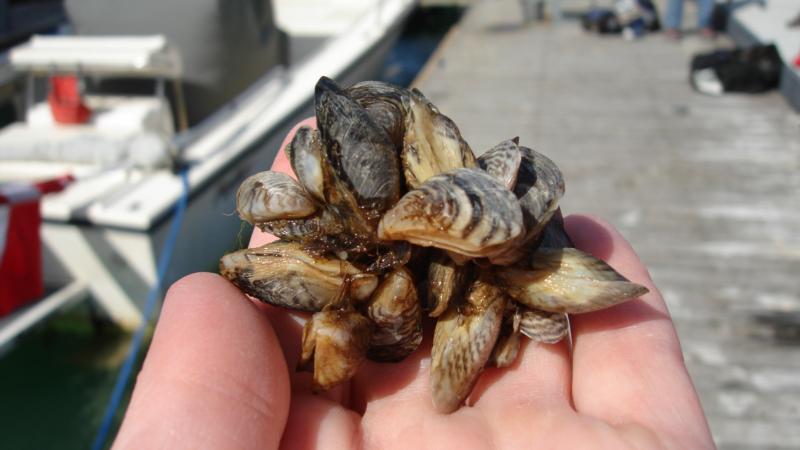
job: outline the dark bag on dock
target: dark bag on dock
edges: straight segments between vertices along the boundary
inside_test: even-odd
[[[770,44],[730,50],[718,50],[713,52],[695,55],[692,59],[690,68],[691,74],[691,81],[694,88],[702,92],[706,92],[698,82],[698,75],[702,73],[707,75],[713,73],[718,80],[724,92],[740,92],[755,93],[777,88],[779,84],[782,67],[782,61],[775,45]]]
[[[604,8],[593,8],[582,16],[581,20],[583,29],[587,31],[603,34],[614,34],[622,32],[622,26],[617,18],[616,14],[613,10]]]

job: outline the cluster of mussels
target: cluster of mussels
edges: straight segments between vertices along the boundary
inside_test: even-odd
[[[298,181],[283,173],[264,171],[245,180],[237,193],[237,207],[242,219],[280,238],[277,242],[224,255],[220,272],[247,294],[273,305],[314,313],[303,329],[301,365],[312,370],[315,389],[326,390],[353,377],[363,359],[398,362],[415,350],[422,340],[423,313],[435,319],[430,380],[434,405],[444,414],[460,408],[485,366],[505,367],[516,359],[521,334],[537,342],[556,343],[569,333],[567,314],[595,311],[645,293],[647,289],[624,278],[601,260],[571,247],[557,205],[565,190],[562,175],[552,160],[510,138],[476,158],[455,125],[419,92],[377,82],[363,82],[345,89],[323,76],[315,87],[317,129],[300,128],[285,151]]]

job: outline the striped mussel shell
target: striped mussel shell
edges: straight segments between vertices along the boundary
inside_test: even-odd
[[[522,161],[522,152],[519,146],[519,137],[503,141],[482,154],[477,160],[479,165],[484,171],[498,179],[507,189],[513,190],[517,183],[517,179]]]
[[[501,330],[504,312],[508,299],[501,288],[497,286],[485,272],[473,282],[468,291],[465,301],[451,304],[446,312],[437,320],[432,344],[430,381],[434,406],[441,412],[450,413],[458,409],[467,397],[480,374],[489,360]]]
[[[237,210],[242,219],[252,224],[279,219],[294,219],[305,218],[315,213],[318,208],[316,202],[299,183],[284,173],[267,171],[256,174],[247,178],[237,191]]]
[[[410,191],[403,196],[394,207],[385,213],[378,227],[378,237],[387,240],[404,240],[420,246],[440,248],[471,257],[486,257],[503,251],[508,243],[512,242],[524,232],[520,206],[515,196],[495,178],[480,170],[463,168],[450,171],[430,178],[418,188]]]
[[[412,91],[406,99],[405,107],[404,136],[401,158],[405,181],[409,188],[418,188],[431,177],[459,168],[477,168],[478,164],[473,152],[462,136],[458,128],[452,120],[438,111],[428,100],[417,91]]]
[[[347,94],[365,110],[373,121],[385,131],[398,152],[402,147],[405,131],[406,106],[409,104],[412,93],[407,89],[382,82],[374,81],[362,81],[346,89]]]
[[[370,320],[351,308],[329,307],[314,314],[304,327],[302,337],[302,350],[298,368],[313,371],[313,391],[318,392],[328,390],[352,378],[365,359],[373,328]]]
[[[404,267],[397,267],[387,274],[369,300],[366,306],[366,314],[373,322],[375,327],[371,338],[368,354],[371,359],[379,361],[399,361],[417,349],[422,340],[422,317],[419,299],[411,272]]]
[[[344,182],[355,195],[361,208],[372,213],[379,213],[386,210],[400,198],[401,181],[399,160],[392,140],[383,127],[375,122],[366,110],[362,107],[331,79],[322,76],[315,87],[315,99],[317,124],[327,155],[327,160],[337,177]]]

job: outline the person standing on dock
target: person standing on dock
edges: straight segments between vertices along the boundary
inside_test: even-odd
[[[665,34],[669,39],[678,40],[681,36],[681,28],[683,17],[683,5],[685,0],[668,0],[664,22],[665,26]],[[711,17],[715,2],[714,0],[695,0],[697,7],[697,27],[701,36],[708,38],[714,38],[714,32],[710,27]]]
[[[539,20],[540,21],[544,19],[544,0],[520,0],[520,4],[522,11],[523,19],[523,23],[529,23],[535,20]]]

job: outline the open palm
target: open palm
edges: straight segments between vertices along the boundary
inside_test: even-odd
[[[456,448],[460,449],[507,448],[664,448],[701,449],[714,447],[704,416],[682,358],[678,339],[663,299],[630,246],[618,232],[601,220],[586,216],[566,217],[566,228],[577,247],[605,260],[627,278],[651,289],[645,296],[600,312],[570,316],[572,342],[547,345],[526,342],[512,367],[484,370],[465,407],[447,416],[436,412],[432,404],[428,380],[432,329],[425,329],[426,338],[419,349],[400,363],[365,363],[350,382],[322,395],[312,395],[310,374],[295,372],[300,350],[300,334],[305,316],[252,301],[221,277],[210,274],[193,274],[176,283],[168,292],[154,338],[114,448],[221,448]],[[288,171],[288,164],[281,154],[272,170]],[[250,246],[266,242],[270,237],[256,232]]]

